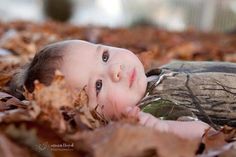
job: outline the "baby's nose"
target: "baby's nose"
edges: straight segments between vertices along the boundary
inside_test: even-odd
[[[122,69],[120,64],[114,64],[112,65],[111,66],[109,72],[110,73],[110,77],[112,81],[117,82],[121,80],[121,77]]]

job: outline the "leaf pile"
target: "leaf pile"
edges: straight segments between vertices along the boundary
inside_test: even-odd
[[[63,23],[57,23],[50,21],[39,24],[35,23],[20,21],[6,23],[0,22],[0,130],[0,156],[11,157],[13,156],[24,157],[32,156],[37,157],[76,157],[80,156],[111,157],[109,156],[120,157],[126,156],[135,157],[151,156],[170,157],[186,157],[197,156],[201,157],[220,156],[235,156],[236,151],[235,138],[236,129],[225,127],[221,130],[216,132],[207,131],[201,141],[195,140],[186,140],[169,133],[164,133],[132,123],[128,120],[117,122],[107,122],[101,116],[97,114],[96,110],[88,105],[87,96],[83,89],[80,93],[70,93],[66,87],[63,76],[57,72],[51,85],[46,86],[37,81],[35,83],[35,90],[31,93],[26,91],[24,94],[27,99],[22,101],[7,93],[12,75],[18,71],[20,67],[24,65],[30,61],[38,49],[46,44],[67,39],[81,39],[96,43],[102,43],[120,47],[127,48],[136,53],[146,67],[162,65],[172,59],[195,60],[214,60],[231,61],[236,62],[235,50],[236,48],[236,36],[223,34],[194,32],[194,30],[189,30],[185,32],[170,32],[150,27],[120,28],[115,29],[96,27],[79,27]]]
[[[55,76],[50,86],[46,86],[36,80],[35,83],[35,87],[34,92],[30,93],[26,91],[25,94],[26,99],[32,103],[36,103],[41,109],[41,113],[38,118],[40,122],[47,123],[48,126],[55,130],[60,134],[64,134],[72,131],[70,127],[74,127],[72,123],[80,123],[84,124],[87,128],[94,129],[101,126],[99,119],[95,119],[93,115],[93,108],[88,107],[88,98],[86,93],[83,89],[80,93],[73,93],[66,88],[66,83],[62,74],[58,71],[56,71]],[[80,129],[79,127],[75,129]]]
[[[50,21],[38,24],[38,23],[19,21],[15,21],[7,23],[0,22],[0,52],[8,53],[18,57],[21,59],[21,64],[23,64],[33,57],[36,51],[46,44],[67,39],[77,39],[86,40],[95,43],[100,43],[129,49],[140,56],[140,59],[145,63],[145,67],[148,68],[151,64],[160,65],[165,63],[171,59],[192,60],[215,60],[236,62],[235,47],[236,49],[236,38],[234,34],[206,33],[199,32],[192,30],[188,30],[184,32],[168,32],[155,27],[145,27],[121,28],[114,29],[101,27],[80,27],[64,23],[58,23]]]

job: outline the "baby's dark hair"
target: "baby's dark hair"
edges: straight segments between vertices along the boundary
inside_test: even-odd
[[[34,88],[34,81],[37,80],[42,83],[49,86],[53,79],[56,69],[60,70],[63,58],[63,53],[66,48],[66,43],[64,42],[59,42],[57,43],[51,44],[46,46],[36,53],[36,54],[31,62],[23,67],[18,73],[16,73],[12,80],[10,84],[10,94],[11,94],[20,99],[24,99],[24,97],[22,94],[24,90],[24,86],[29,92],[33,92]]]

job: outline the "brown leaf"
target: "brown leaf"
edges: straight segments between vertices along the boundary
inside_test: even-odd
[[[9,94],[2,92],[0,92],[0,112],[2,112],[10,110],[20,108],[25,109],[28,107],[25,104],[18,99],[14,97]]]
[[[0,73],[1,71],[0,80],[0,89],[4,89],[4,88],[9,85],[8,84],[12,77],[14,73],[16,73],[18,68],[19,68],[21,64],[21,60],[18,58],[12,55],[8,55],[3,57],[0,56]]]
[[[46,86],[42,84],[35,80],[35,88],[32,93],[26,92],[25,93],[26,98],[32,102],[35,102],[41,108],[41,112],[39,117],[39,121],[46,123],[54,129],[60,134],[67,132],[71,132],[73,128],[82,129],[74,125],[81,126],[81,123],[92,129],[100,126],[100,120],[95,118],[91,112],[95,109],[88,107],[88,98],[86,93],[83,89],[80,93],[72,93],[67,87],[64,78],[60,72],[56,71],[55,77],[50,85]]]
[[[40,112],[40,108],[36,105],[34,103],[30,103],[26,101],[23,102],[16,98],[6,93],[0,92],[0,122],[9,122],[28,121],[32,121],[36,119]]]
[[[236,153],[236,142],[231,142],[233,143],[228,143],[216,149],[212,149],[204,152],[203,154],[199,155],[196,156],[198,157],[216,157],[214,156],[221,157],[235,157]]]
[[[90,154],[95,157],[101,157],[99,156],[108,157],[112,156],[115,157],[121,157],[125,156],[134,157],[149,156],[170,157],[188,157],[195,156],[195,152],[197,149],[199,141],[190,141],[182,139],[173,134],[159,132],[153,129],[141,126],[124,123],[114,123],[104,127],[99,128],[94,131],[84,132],[83,133],[79,132],[73,135],[67,136],[66,139],[75,143],[75,147],[77,150],[84,151]]]
[[[49,148],[41,149],[41,144],[39,139],[37,135],[37,133],[35,129],[29,129],[23,124],[20,125],[20,127],[16,127],[16,126],[12,124],[12,125],[7,126],[4,131],[7,136],[8,137],[13,141],[22,147],[24,147],[31,151],[35,156],[50,157],[52,157],[52,153],[50,149]],[[16,153],[15,155],[17,155]]]
[[[221,154],[217,155],[220,157],[235,157],[236,155],[236,142],[232,142],[234,143],[230,143],[226,145],[221,148],[222,151]]]
[[[30,43],[32,42],[29,40],[28,41],[26,36],[22,36],[26,33],[19,32],[14,29],[11,29],[6,32],[5,33],[2,37],[0,41],[0,46],[5,49],[10,50],[15,54],[17,54],[23,56],[27,56],[34,55],[36,51],[36,47],[34,43]]]
[[[221,147],[225,144],[226,144],[225,137],[223,132],[213,131],[209,129],[208,129],[204,135],[203,138],[203,142],[205,145],[205,150],[207,151],[211,149],[217,149]]]
[[[106,123],[106,122],[105,118],[104,118],[97,113],[99,112],[96,112],[96,108],[89,106],[88,101],[88,97],[85,91],[85,89],[83,89],[78,95],[76,100],[75,101],[76,110],[75,121],[78,123],[82,122],[84,124],[89,128],[92,129],[98,128],[99,127]]]
[[[58,131],[58,133],[64,133],[67,129],[67,127],[62,115],[60,111],[60,108],[65,107],[73,107],[73,100],[72,96],[66,87],[65,82],[63,77],[60,73],[56,73],[55,77],[50,86],[47,86],[41,83],[36,80],[35,83],[35,87],[34,91],[30,94],[27,90],[24,94],[27,100],[28,100],[35,103],[40,107],[41,111],[38,120],[43,123]]]
[[[149,52],[143,52],[139,54],[138,55],[138,56],[140,60],[144,66],[145,69],[149,69],[150,68],[154,58],[155,58],[156,55],[157,54],[152,51],[147,51]]]
[[[66,84],[64,78],[64,76],[58,71],[57,70],[55,77],[50,85],[48,86],[45,85],[36,80],[34,84],[35,84],[35,88],[32,94],[26,91],[24,94],[28,101],[36,101],[38,105],[42,108],[50,106],[54,108],[59,109],[63,106],[74,107],[73,102],[73,97],[67,87],[66,89]]]
[[[236,141],[236,128],[234,127],[235,128],[228,126],[224,126],[221,130],[221,132],[223,132],[225,137],[225,141],[229,142],[232,141]]]
[[[236,128],[233,128],[228,126],[224,126],[221,130],[217,131],[210,130],[210,129],[206,131],[204,135],[202,140],[205,145],[205,150],[207,151],[213,149],[218,149],[228,143],[228,142],[235,141],[236,135]]]
[[[7,136],[1,133],[0,134],[0,156],[3,157],[15,157],[17,154],[17,157],[31,157],[32,155],[29,150],[28,150],[25,148],[23,148],[10,140]]]

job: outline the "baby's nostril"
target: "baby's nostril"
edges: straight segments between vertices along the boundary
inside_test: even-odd
[[[117,73],[116,76],[116,80],[120,80],[120,73]]]

